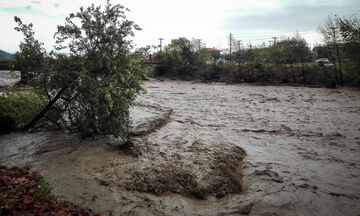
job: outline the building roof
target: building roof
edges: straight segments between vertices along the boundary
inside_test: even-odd
[[[206,51],[213,52],[220,52],[222,51],[214,48],[205,48]]]

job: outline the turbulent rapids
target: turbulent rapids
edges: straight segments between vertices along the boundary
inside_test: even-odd
[[[80,140],[77,135],[60,132],[13,133],[0,136],[0,162],[5,165],[20,165],[30,162],[52,186],[54,195],[90,208],[105,215],[355,215],[359,213],[360,189],[360,91],[345,89],[336,90],[281,86],[228,85],[217,83],[208,84],[172,81],[145,81],[145,88],[149,92],[138,99],[138,105],[131,112],[133,123],[131,142],[121,145],[112,137],[96,137],[90,140]],[[1,72],[0,81],[2,86],[11,85],[17,80]]]

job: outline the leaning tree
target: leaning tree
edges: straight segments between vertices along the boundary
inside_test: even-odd
[[[46,119],[55,125],[66,128],[72,132],[79,132],[84,136],[96,134],[113,135],[124,139],[128,137],[130,124],[129,109],[134,103],[136,96],[144,90],[141,86],[141,81],[144,77],[144,67],[142,63],[142,55],[132,52],[134,48],[131,39],[135,30],[141,30],[134,22],[128,20],[125,14],[127,10],[121,5],[111,5],[108,0],[105,7],[91,5],[87,9],[81,8],[79,12],[68,16],[64,25],[60,26],[54,36],[56,40],[55,49],[48,54],[42,47],[42,43],[35,39],[31,24],[26,26],[18,17],[14,17],[18,25],[17,30],[22,32],[25,38],[21,45],[17,58],[21,64],[26,66],[25,71],[30,83],[39,95],[43,97],[48,103],[35,118],[25,125],[23,129],[27,130],[42,120]]]

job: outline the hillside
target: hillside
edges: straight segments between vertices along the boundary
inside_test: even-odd
[[[2,50],[0,50],[0,61],[8,61],[13,59],[13,54],[8,53]]]

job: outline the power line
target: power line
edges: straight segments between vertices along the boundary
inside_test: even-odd
[[[280,32],[258,32],[242,33],[233,33],[233,35],[239,36],[243,36],[260,35],[272,35],[277,34],[275,35],[288,34],[295,34],[293,33],[305,34],[309,33],[316,32],[315,30],[311,30],[307,31],[293,32],[284,32],[286,31]]]

